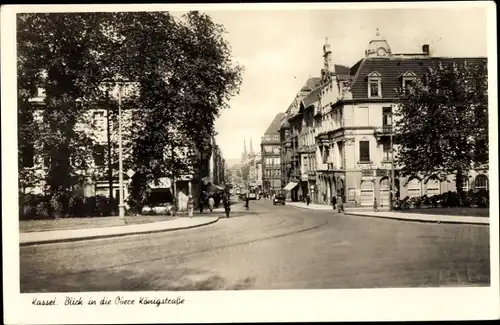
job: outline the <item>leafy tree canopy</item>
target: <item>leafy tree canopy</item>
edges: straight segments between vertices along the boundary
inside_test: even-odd
[[[462,191],[461,178],[469,172],[472,167],[483,166],[488,163],[488,118],[487,65],[485,60],[477,63],[470,62],[447,64],[441,63],[429,69],[423,78],[415,80],[404,89],[399,90],[400,103],[396,115],[396,131],[399,148],[397,162],[402,168],[403,175],[408,175],[420,173],[426,176],[434,175],[443,178],[452,173],[457,174],[457,191]]]

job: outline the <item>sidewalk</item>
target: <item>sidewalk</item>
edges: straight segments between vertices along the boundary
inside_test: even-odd
[[[489,225],[490,221],[488,217],[465,216],[428,214],[399,212],[392,212],[386,209],[375,212],[369,208],[346,208],[344,214],[347,215],[366,217],[382,218],[399,220],[423,222],[446,223],[457,223],[472,224]],[[300,208],[314,210],[326,210],[334,212],[332,206],[328,205],[312,204],[308,206],[302,202],[287,202],[288,205]]]
[[[20,233],[20,245],[23,246],[63,242],[115,237],[136,234],[141,234],[170,231],[193,228],[211,224],[219,220],[218,216],[197,216],[192,218],[184,217],[175,218],[171,220],[141,224],[136,224],[121,226],[93,228],[74,229],[34,232]]]

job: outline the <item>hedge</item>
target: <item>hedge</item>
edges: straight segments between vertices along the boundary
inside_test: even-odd
[[[62,200],[63,204],[64,217],[72,217],[72,218],[108,216],[118,212],[118,200],[115,199],[111,200],[107,197],[103,196],[93,196],[91,197],[75,196]],[[28,194],[20,194],[19,199],[19,216],[20,220],[46,219],[50,219],[54,218],[53,209],[54,208],[50,201],[50,197],[42,195]]]
[[[485,208],[489,207],[489,191],[483,190],[471,190],[467,192],[463,192],[463,196],[461,198],[459,193],[451,191],[429,197],[425,195],[418,197],[410,198],[408,196],[401,200],[396,200],[394,208],[398,209],[421,208],[423,206],[430,208],[445,207],[472,207]]]

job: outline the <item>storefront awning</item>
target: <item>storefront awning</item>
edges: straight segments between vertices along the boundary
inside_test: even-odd
[[[284,190],[289,191],[290,191],[298,185],[298,183],[293,182],[289,182],[284,188]]]

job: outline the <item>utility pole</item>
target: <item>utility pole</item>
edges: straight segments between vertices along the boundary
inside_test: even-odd
[[[173,206],[172,213],[174,217],[176,215],[177,207],[176,185],[175,175],[173,174],[176,173],[172,170],[172,178],[173,196]],[[172,163],[174,160],[174,147],[172,143],[171,148],[171,155]]]
[[[124,197],[123,170],[123,159],[122,136],[122,127],[121,104],[121,96],[122,86],[119,82],[118,87],[118,108],[119,130],[119,217],[124,219],[125,213]]]
[[[110,108],[109,93],[109,89],[106,89],[106,93],[107,121],[107,168],[108,183],[109,195],[110,201],[112,201],[114,196],[113,191],[113,179],[112,160],[111,153],[112,155],[111,144],[112,146],[111,139],[111,114],[112,110]],[[114,214],[114,210],[112,213]]]

